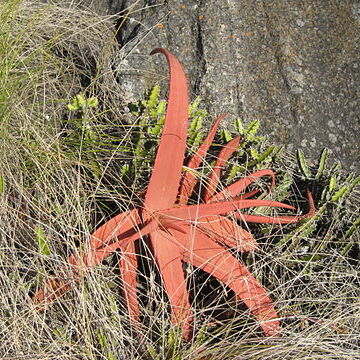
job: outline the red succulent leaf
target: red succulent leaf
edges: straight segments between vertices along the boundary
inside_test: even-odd
[[[161,230],[150,235],[151,242],[153,247],[155,259],[161,274],[162,280],[171,305],[172,315],[172,320],[174,324],[182,324],[184,338],[189,340],[191,336],[192,320],[192,313],[183,269],[182,262],[182,256],[179,250],[179,245],[176,238],[169,233]],[[184,228],[182,233],[184,237],[188,236],[186,227]]]
[[[58,277],[50,277],[46,282],[41,289],[40,288],[34,296],[33,296],[32,300],[38,310],[44,310],[45,305],[50,303],[60,297],[67,292],[71,290],[71,286],[68,280],[65,280]]]
[[[167,227],[169,223],[175,223],[183,221],[197,221],[204,217],[215,215],[227,214],[227,213],[247,208],[267,206],[265,207],[278,207],[292,210],[296,209],[292,206],[281,202],[266,200],[239,200],[235,201],[225,201],[214,203],[191,205],[179,207],[174,207],[157,213],[156,215],[163,227]]]
[[[127,246],[123,248],[120,255],[119,263],[120,277],[122,281],[123,287],[123,294],[126,301],[128,312],[131,319],[133,323],[139,323],[140,318],[140,314],[139,305],[137,297],[137,264],[137,255],[134,242],[130,242]]]
[[[132,210],[121,213],[115,216],[99,227],[90,237],[88,242],[90,249],[97,249],[102,247],[107,244],[115,237],[120,233],[126,233],[135,227],[140,223],[140,219],[138,209],[132,209]]]
[[[200,166],[204,159],[209,149],[212,144],[218,128],[220,121],[225,118],[226,114],[221,114],[223,115],[219,116],[208,134],[206,138],[195,153],[190,159],[187,164],[187,167],[194,170]],[[191,171],[187,171],[183,176],[179,192],[179,205],[185,205],[192,193],[193,189],[197,182],[197,178]]]
[[[208,185],[205,189],[204,194],[204,202],[208,202],[215,192],[219,184],[222,171],[228,160],[231,156],[236,150],[239,145],[240,141],[240,136],[229,141],[221,150],[217,158],[214,168],[213,168],[208,180]]]
[[[226,246],[239,249],[239,251],[243,252],[247,252],[254,251],[258,249],[258,245],[251,233],[247,231],[237,224],[237,222],[223,216],[216,215],[212,215],[201,219],[201,221],[196,224],[200,231],[204,233],[209,237]]]
[[[235,216],[242,221],[258,223],[277,224],[285,224],[296,223],[306,218],[312,218],[315,214],[315,207],[313,198],[311,192],[307,189],[307,194],[309,206],[309,210],[307,214],[299,216],[294,215],[292,216],[276,216],[274,217],[258,215],[252,215],[240,213],[235,213]]]
[[[170,73],[170,85],[168,102],[165,121],[152,173],[147,190],[144,204],[146,209],[150,212],[171,207],[175,203],[178,193],[186,145],[188,118],[188,98],[187,81],[181,65],[175,57],[165,49],[157,48],[150,53],[153,54],[161,52],[165,55],[169,65]]]
[[[174,237],[179,240],[184,244],[183,253],[184,260],[214,276],[232,289],[238,298],[242,300],[258,320],[262,329],[266,335],[272,335],[279,332],[279,321],[275,319],[278,317],[269,297],[264,289],[251,274],[248,269],[226,250],[200,231],[196,231],[196,233],[193,237],[173,231]]]
[[[210,197],[209,202],[215,202],[226,199],[233,198],[238,195],[250,185],[255,182],[258,178],[266,176],[271,176],[271,183],[270,188],[273,188],[275,185],[275,175],[273,171],[269,169],[263,169],[265,170],[260,170],[253,173],[241,179],[230,185],[221,191]],[[249,193],[247,197],[252,196],[258,192],[258,189],[253,192]]]
[[[256,189],[258,190],[254,190],[249,192],[245,194],[239,195],[234,197],[234,200],[241,200],[248,199],[257,194],[260,192],[260,189]]]
[[[84,263],[88,265],[93,266],[98,265],[102,261],[108,256],[115,252],[119,248],[125,248],[129,243],[134,241],[160,229],[160,223],[156,217],[153,217],[141,228],[137,225],[128,231],[123,233],[119,231],[116,237],[112,238],[109,242],[102,246],[96,249],[91,249],[90,252],[84,255],[85,260]]]
[[[88,250],[81,256],[73,254],[66,260],[71,267],[60,271],[64,273],[63,279],[59,277],[53,277],[49,278],[43,288],[38,290],[32,299],[36,305],[50,303],[72,289],[71,283],[78,281],[79,273],[81,268],[87,268],[90,266],[95,266],[102,262],[104,258],[110,255],[118,249],[126,254],[128,251],[133,249],[129,244],[135,240],[150,233],[150,232],[158,229],[158,223],[154,218],[140,230],[138,225],[136,219],[140,222],[137,208],[123,213],[119,214],[97,229],[89,239]],[[129,264],[134,264],[134,258],[128,258]]]

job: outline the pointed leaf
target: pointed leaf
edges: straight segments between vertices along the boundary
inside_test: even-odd
[[[208,216],[202,219],[197,225],[198,228],[210,238],[215,240],[220,243],[227,246],[237,248],[242,252],[246,252],[253,251],[258,249],[258,245],[252,234],[245,230],[234,221],[225,217],[217,215],[212,216]]]
[[[63,276],[59,277],[53,276],[48,279],[43,287],[37,291],[32,298],[32,302],[36,305],[39,310],[43,309],[45,304],[49,304],[59,298],[72,289],[73,284],[78,282],[79,276],[79,270],[82,264],[77,256],[71,255],[67,261],[72,267],[69,269],[62,269]],[[84,254],[82,263],[86,265],[90,264],[94,266],[101,262],[105,257],[109,255],[117,249],[120,248],[121,252],[127,254],[120,262],[120,268],[125,271],[136,268],[136,260],[134,257],[134,253],[128,253],[134,248],[128,243],[123,247],[117,243],[115,250],[106,252],[104,251],[97,253],[92,252]],[[134,287],[136,272],[131,271],[122,274],[121,276],[124,283],[124,293],[127,301],[129,313],[134,321],[138,321],[138,306],[136,296],[136,286]]]
[[[322,152],[320,157],[318,169],[316,174],[315,179],[319,179],[322,177],[325,170],[328,157],[328,151],[330,151],[326,148],[324,148]]]
[[[213,168],[208,180],[208,184],[205,190],[204,195],[204,202],[208,202],[208,200],[212,197],[216,190],[220,181],[221,176],[223,168],[228,160],[231,156],[236,150],[239,145],[240,141],[240,135],[227,143],[221,150],[216,161],[214,168]]]
[[[140,228],[137,226],[132,228],[125,232],[119,231],[111,240],[101,247],[95,249],[93,248],[83,256],[83,263],[88,266],[96,266],[108,256],[120,248],[125,248],[129,243],[147,235],[155,231],[159,230],[159,222],[157,218],[152,218],[147,224]]]
[[[264,289],[251,274],[246,267],[227,251],[219,245],[215,243],[208,237],[200,231],[197,231],[194,237],[187,236],[182,233],[173,232],[176,238],[180,238],[184,242],[188,242],[183,254],[184,260],[205,271],[214,276],[232,289],[235,293],[237,297],[243,301],[259,322],[261,327],[266,335],[272,335],[279,332],[279,325],[278,316],[273,306],[269,297]]]
[[[169,95],[165,121],[152,173],[145,198],[145,208],[150,211],[154,211],[170,207],[175,203],[179,187],[184,156],[186,146],[188,115],[188,96],[187,81],[181,65],[175,57],[165,49],[159,48],[150,52],[153,54],[161,52],[165,55],[169,65],[170,74]]]
[[[151,220],[142,230],[138,230],[136,221],[139,217],[137,208],[123,213],[119,214],[97,229],[90,238],[88,247],[89,251],[85,252],[80,262],[79,256],[74,254],[70,256],[67,261],[71,268],[62,270],[65,280],[59,277],[52,277],[48,279],[44,286],[32,297],[32,301],[36,304],[49,303],[71,290],[71,283],[78,280],[79,269],[82,265],[89,266],[97,266],[106,257],[118,249],[125,249],[128,244],[142,236],[147,234],[155,229],[158,229],[157,221]]]
[[[299,216],[298,215],[288,216],[274,216],[274,217],[258,215],[251,215],[239,213],[235,213],[235,216],[242,221],[258,223],[277,224],[289,224],[298,222],[306,218],[312,218],[315,214],[315,207],[313,198],[311,192],[307,189],[307,194],[309,205],[309,210],[307,214]]]
[[[121,257],[119,260],[120,277],[122,281],[124,298],[125,298],[130,318],[133,324],[133,326],[137,327],[140,320],[140,314],[139,305],[137,297],[137,258],[135,246],[134,242],[130,242],[127,246],[121,249]]]
[[[32,298],[32,302],[36,305],[37,310],[43,310],[45,304],[48,304],[60,297],[71,289],[70,283],[62,279],[56,277],[52,277],[47,280],[45,284],[42,288],[38,290]]]
[[[38,244],[39,250],[39,251],[42,255],[49,256],[51,252],[50,249],[48,242],[44,233],[43,229],[39,227],[38,226],[35,230],[36,236],[36,240]]]
[[[168,223],[183,221],[192,221],[200,219],[203,217],[215,215],[226,214],[230,212],[247,208],[264,206],[273,207],[278,207],[287,209],[296,210],[293,206],[275,201],[263,200],[239,200],[237,201],[224,201],[215,203],[194,205],[176,207],[159,212],[156,215],[159,221],[164,227],[168,227]]]
[[[251,198],[253,196],[259,193],[260,192],[259,188],[258,190],[254,190],[244,194],[237,196],[234,197],[233,200],[238,200]]]
[[[198,168],[203,161],[206,155],[208,150],[212,144],[218,128],[219,124],[226,114],[221,114],[223,115],[219,116],[207,136],[194,155],[190,159],[187,165],[188,168],[193,169]],[[179,192],[179,204],[183,205],[187,203],[188,198],[190,197],[194,187],[197,182],[195,175],[190,171],[184,174],[181,184]]]
[[[234,215],[239,219],[239,220],[247,222],[266,224],[289,224],[298,222],[304,217],[295,215],[293,216],[280,216],[272,217],[268,216],[256,215],[243,214],[238,213]]]
[[[1,195],[4,191],[4,178],[1,174],[0,176],[0,193]]]
[[[162,280],[168,296],[171,305],[172,317],[173,324],[182,324],[184,338],[190,340],[191,336],[192,322],[192,313],[183,269],[181,253],[179,250],[179,245],[171,234],[160,230],[150,235],[151,244],[154,250],[155,259],[158,265]],[[184,236],[188,236],[187,234],[183,234]]]
[[[305,156],[302,150],[298,149],[297,152],[297,158],[299,165],[300,169],[305,177],[306,178],[311,178],[311,173],[308,166]]]
[[[133,209],[128,211],[121,213],[115,216],[101,226],[97,228],[95,232],[90,236],[89,243],[89,247],[92,249],[96,249],[102,247],[115,237],[119,232],[124,233],[137,226],[140,224],[140,219],[138,209]]]
[[[228,199],[238,195],[250,185],[255,182],[258,178],[266,176],[271,176],[272,179],[270,187],[273,188],[275,185],[275,175],[273,171],[269,169],[265,169],[263,170],[257,171],[241,179],[230,185],[210,198],[208,202],[216,202],[228,198]],[[251,196],[254,194],[253,192]]]

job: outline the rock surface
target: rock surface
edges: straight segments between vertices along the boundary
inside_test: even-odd
[[[302,148],[311,159],[316,159],[322,147],[330,147],[336,159],[340,159],[345,168],[359,170],[360,153],[359,148],[360,128],[359,120],[360,64],[360,3],[356,0],[305,0],[301,1],[263,0],[166,0],[88,0],[81,2],[104,14],[114,14],[121,11],[117,21],[119,28],[117,36],[122,47],[116,60],[117,78],[126,91],[129,101],[143,97],[144,91],[158,81],[166,87],[167,69],[161,56],[148,57],[149,52],[156,47],[165,47],[176,55],[184,66],[189,78],[192,99],[199,95],[202,99],[202,104],[214,118],[223,112],[227,112],[230,123],[237,116],[246,122],[257,119],[261,120],[263,133],[269,134],[271,141],[278,144],[287,144],[291,149]]]

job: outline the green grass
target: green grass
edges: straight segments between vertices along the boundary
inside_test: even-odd
[[[235,302],[231,292],[201,271],[187,268],[195,314],[196,335],[191,343],[184,342],[170,323],[167,300],[159,286],[155,268],[143,266],[140,284],[143,323],[140,340],[131,328],[120,294],[115,255],[81,279],[80,284],[41,313],[32,306],[30,296],[51,273],[66,267],[65,258],[76,249],[81,252],[89,234],[109,217],[139,202],[139,193],[146,184],[155,152],[164,112],[164,103],[156,92],[139,104],[130,104],[132,112],[125,120],[120,109],[126,106],[119,96],[121,89],[111,72],[111,62],[117,49],[110,18],[103,18],[83,10],[74,11],[53,6],[41,6],[36,2],[9,0],[0,3],[0,245],[0,359],[13,359],[215,359],[359,359],[360,318],[359,287],[359,179],[338,167],[326,164],[328,156],[322,155],[317,166],[309,166],[301,154],[290,154],[257,135],[257,121],[246,126],[237,120],[233,128],[244,136],[243,145],[230,163],[224,183],[262,167],[275,169],[279,180],[275,192],[267,196],[272,199],[290,202],[305,212],[304,189],[309,186],[314,194],[318,209],[316,217],[296,226],[248,225],[260,244],[260,252],[240,258],[269,291],[282,319],[282,337],[262,338],[256,323],[242,305]],[[191,126],[188,153],[193,152],[205,130],[206,114],[197,101],[191,108]],[[76,107],[73,99],[80,93],[87,99],[95,98],[99,102]],[[217,141],[220,146],[233,132],[224,130]],[[142,254],[151,260],[151,255],[144,240]],[[209,166],[204,166],[203,173],[209,172]],[[206,162],[212,163],[211,155]]]

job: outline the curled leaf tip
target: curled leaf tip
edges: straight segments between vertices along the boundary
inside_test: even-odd
[[[165,54],[169,52],[165,49],[163,48],[158,47],[160,48],[157,48],[153,49],[150,53],[150,55],[153,55],[161,52]]]

